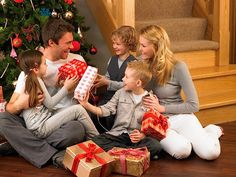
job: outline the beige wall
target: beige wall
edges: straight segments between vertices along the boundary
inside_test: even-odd
[[[86,0],[76,0],[76,4],[80,15],[85,17],[85,24],[90,27],[90,30],[86,32],[86,37],[88,40],[90,42],[95,45],[98,50],[98,53],[95,55],[89,55],[90,60],[89,63],[98,67],[100,75],[101,74],[105,74],[107,63],[112,54],[110,52],[101,34],[94,18],[90,12],[85,1]]]

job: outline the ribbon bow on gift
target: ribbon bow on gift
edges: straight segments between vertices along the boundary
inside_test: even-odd
[[[157,115],[155,111],[153,110],[149,110],[151,111],[146,112],[143,117],[143,122],[145,119],[152,118],[153,120],[153,124],[155,125],[159,125],[157,124],[161,125],[161,126],[165,132],[168,128],[168,122],[166,117],[161,114],[158,116]]]
[[[72,167],[71,171],[75,174],[76,174],[81,158],[82,160],[84,157],[86,162],[90,162],[94,159],[101,164],[102,164],[102,169],[100,175],[100,176],[104,176],[104,174],[106,166],[106,161],[97,155],[98,154],[104,152],[104,150],[96,145],[92,143],[88,143],[88,146],[82,143],[76,145],[80,146],[78,147],[85,151],[85,153],[79,154],[75,156]]]
[[[144,114],[142,121],[142,125],[141,129],[144,133],[160,140],[166,137],[166,132],[168,128],[169,127],[167,118],[161,114],[158,113],[154,110],[152,109],[148,111]],[[149,130],[148,125],[151,124],[154,126],[155,126],[155,130],[151,128]]]
[[[143,171],[145,171],[149,166],[149,161],[147,159],[147,155],[148,151],[146,147],[142,147],[144,148],[140,148],[132,149],[134,148],[122,149],[118,149],[114,148],[108,151],[109,154],[113,156],[119,156],[121,167],[121,173],[125,175],[127,174],[127,169],[126,160],[127,156],[130,156],[138,158],[143,157],[144,159],[144,164]]]

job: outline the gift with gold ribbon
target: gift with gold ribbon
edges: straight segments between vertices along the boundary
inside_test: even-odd
[[[78,76],[80,80],[81,79],[87,68],[87,66],[86,62],[85,62],[75,59],[72,60],[66,63],[60,67],[59,67],[58,71],[59,69],[60,78],[61,80],[65,80],[67,77],[71,78],[75,76]]]
[[[125,175],[140,176],[148,169],[150,162],[150,153],[147,149],[146,147],[140,148],[125,148],[115,147],[108,151],[108,153],[115,159],[115,163],[113,163],[113,172],[114,172]]]
[[[142,121],[141,131],[146,135],[150,136],[159,140],[163,140],[161,139],[165,138],[167,129],[168,129],[168,121],[166,117],[161,114],[156,112],[153,110],[148,110],[144,115]]]
[[[111,165],[114,160],[110,155],[92,141],[90,140],[85,142],[71,146],[66,149],[66,151],[63,162],[64,166],[72,171],[76,176],[81,177],[104,177],[108,176],[111,172],[112,165],[111,167]]]

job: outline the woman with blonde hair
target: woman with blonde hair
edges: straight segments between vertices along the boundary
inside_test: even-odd
[[[139,47],[143,61],[149,64],[149,68],[153,74],[153,78],[149,85],[149,89],[153,90],[156,96],[154,97],[148,97],[143,100],[146,107],[154,109],[167,116],[168,116],[168,120],[169,126],[166,137],[160,141],[163,149],[172,156],[178,159],[187,158],[191,153],[192,149],[200,158],[208,160],[215,160],[220,154],[220,147],[219,138],[223,133],[221,127],[211,124],[203,128],[197,117],[193,113],[199,111],[199,102],[196,90],[192,81],[192,79],[188,69],[185,63],[176,59],[170,49],[170,41],[166,32],[161,26],[151,25],[141,29],[139,37]],[[181,95],[181,91],[182,89],[186,98],[184,101]]]

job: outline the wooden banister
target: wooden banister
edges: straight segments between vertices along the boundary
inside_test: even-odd
[[[134,27],[135,25],[135,0],[95,0],[97,1],[91,0],[86,0],[86,1],[98,24],[103,36],[111,51],[112,51],[112,46],[111,39],[110,39],[112,31],[118,28],[119,26],[124,25],[129,25]]]
[[[215,41],[219,43],[219,49],[217,52],[215,65],[217,66],[228,65],[229,63],[229,35],[230,37],[229,28],[229,18],[230,4],[230,0],[195,0],[194,6],[193,9],[193,15],[199,17],[207,18],[208,24],[206,33],[206,37],[207,39]]]
[[[219,46],[220,46],[219,50],[217,52],[217,56],[216,65],[220,66],[229,64],[229,20],[230,1],[228,0],[215,0],[214,3],[214,8],[213,15],[214,19],[213,20],[213,27],[212,40],[219,42]]]

